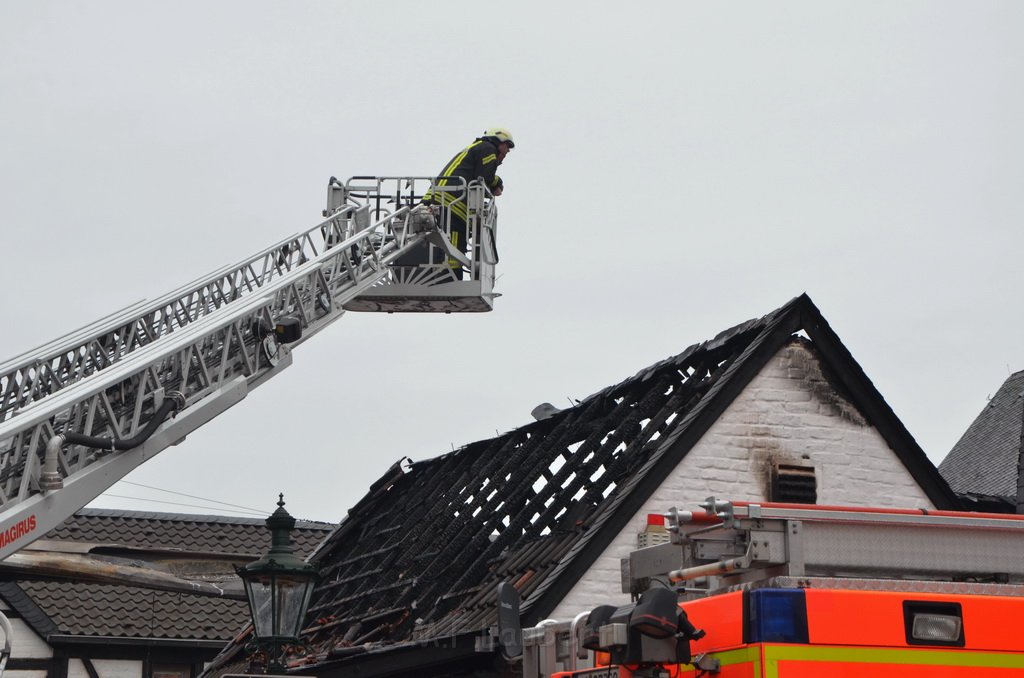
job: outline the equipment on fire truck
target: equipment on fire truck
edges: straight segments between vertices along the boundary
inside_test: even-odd
[[[135,468],[243,399],[249,392],[292,364],[292,349],[341,317],[346,310],[401,312],[488,312],[493,307],[495,207],[488,189],[474,183],[437,188],[432,178],[356,177],[343,184],[331,177],[324,220],[234,265],[222,268],[152,302],[140,302],[0,365],[0,560],[51,530]],[[458,191],[467,208],[471,247],[465,255],[449,243],[446,215],[424,215],[420,204],[425,191]],[[403,256],[418,248],[442,253],[414,266],[400,265]],[[468,279],[457,280],[447,262],[455,258],[468,273]]]
[[[675,592],[667,588],[655,586],[642,593],[638,601],[634,604],[608,610],[608,606],[600,606],[587,617],[583,647],[595,651],[609,652],[611,662],[615,664],[634,664],[656,662],[690,663],[690,642],[706,635],[691,624],[685,611],[678,606]]]
[[[850,675],[885,670],[901,676],[975,676],[984,668],[996,677],[1024,672],[1024,642],[1012,621],[1024,613],[1024,516],[938,511],[720,502],[709,497],[702,512],[669,511],[666,515],[673,542],[634,551],[623,563],[623,591],[639,597],[632,614],[642,607],[645,621],[635,624],[619,608],[603,605],[582,616],[589,620],[581,626],[548,620],[543,638],[533,629],[524,629],[524,638],[539,638],[536,649],[524,656],[524,677],[690,676],[713,675],[759,678],[816,675]],[[666,632],[664,602],[652,602],[655,590],[707,633],[691,633],[693,658],[681,651],[672,658],[648,638],[625,632],[630,628]],[[580,645],[591,653],[574,652]]]

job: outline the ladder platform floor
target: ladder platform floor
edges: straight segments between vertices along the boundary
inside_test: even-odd
[[[387,284],[373,287],[352,300],[344,304],[343,308],[348,311],[362,312],[415,313],[490,312],[493,308],[493,298],[498,295],[492,293],[484,296],[481,281],[454,281],[440,284]]]

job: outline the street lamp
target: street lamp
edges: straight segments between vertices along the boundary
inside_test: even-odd
[[[270,551],[257,561],[234,569],[243,581],[251,612],[255,643],[267,653],[267,670],[283,670],[282,649],[284,645],[297,643],[312,592],[319,575],[313,566],[294,555],[289,534],[296,521],[284,508],[283,493],[279,498],[277,510],[266,519],[266,526],[271,531],[272,541]]]

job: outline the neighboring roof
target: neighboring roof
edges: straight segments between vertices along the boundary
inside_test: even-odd
[[[693,446],[770,359],[802,329],[820,356],[834,385],[880,433],[936,506],[954,509],[957,499],[805,294],[764,317],[743,323],[591,396],[578,405],[495,438],[474,443],[446,455],[420,462],[400,461],[377,481],[313,558],[323,575],[311,602],[304,637],[308,648],[295,661],[325,675],[351,667],[361,675],[391,675],[420,666],[444,646],[467,658],[478,649],[465,639],[496,623],[496,584],[511,581],[522,598],[522,624],[531,626],[547,616]],[[229,649],[214,665],[224,665],[232,656]]]
[[[0,593],[41,637],[54,640],[76,637],[139,638],[158,641],[184,639],[226,642],[245,626],[249,609],[244,601],[135,587],[43,578],[21,574],[0,585]],[[100,559],[121,556],[155,563],[158,568],[189,572],[200,580],[211,581],[234,577],[230,564],[254,560],[270,548],[270,535],[262,519],[199,515],[84,509],[43,537],[50,548],[85,546]],[[306,556],[334,529],[331,524],[299,521],[292,535],[297,554]]]
[[[178,549],[193,552],[246,554],[258,556],[266,552],[270,542],[270,534],[266,527],[264,518],[246,518],[226,516],[96,509],[81,510],[43,537],[43,539],[126,546],[158,550]],[[308,554],[335,526],[328,523],[299,520],[296,524],[293,540],[297,548]]]
[[[199,596],[133,587],[62,581],[20,581],[16,584],[47,616],[56,628],[56,635],[125,638],[217,640],[223,643],[236,635],[246,624],[249,614],[247,601]]]
[[[1010,506],[1016,506],[1022,449],[1021,435],[1024,418],[1024,370],[1009,376],[939,466],[939,471],[957,493],[980,496],[1008,502]]]

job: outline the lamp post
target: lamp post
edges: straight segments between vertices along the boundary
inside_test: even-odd
[[[283,645],[297,643],[312,592],[319,575],[314,567],[293,554],[290,535],[296,521],[284,508],[283,493],[279,498],[277,510],[266,519],[266,526],[271,531],[272,541],[269,552],[256,561],[234,569],[243,581],[251,612],[255,643],[267,653],[267,670],[285,670],[282,658]]]

